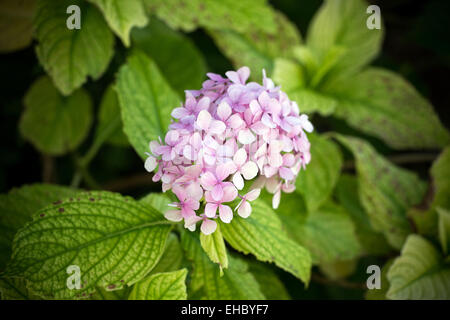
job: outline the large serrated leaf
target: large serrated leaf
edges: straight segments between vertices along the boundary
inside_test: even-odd
[[[142,280],[135,284],[128,298],[130,300],[186,300],[187,296],[185,280],[187,275],[187,269],[183,269],[171,272],[154,274]]]
[[[334,95],[338,102],[335,114],[342,118],[355,128],[381,139],[388,145],[396,149],[420,149],[424,148],[431,149],[443,147],[450,142],[450,136],[448,130],[442,125],[431,104],[416,91],[413,86],[400,76],[390,71],[379,68],[370,68],[352,77],[337,83],[334,88],[326,89],[330,94]]]
[[[273,70],[274,59],[278,57],[287,57],[294,46],[301,44],[301,37],[295,25],[291,22],[280,12],[276,12],[275,18],[276,26],[276,35],[259,30],[253,29],[243,33],[225,29],[209,30],[209,33],[219,47],[224,53],[233,63],[236,68],[247,66],[252,70],[251,78],[260,81],[262,74],[262,69],[271,74]]]
[[[439,299],[450,299],[450,267],[445,265],[442,257],[432,244],[425,239],[417,235],[410,235],[404,245],[400,257],[396,259],[390,268],[387,275],[390,285],[387,295],[388,299],[411,299],[415,300],[424,299],[430,300]]]
[[[207,235],[200,233],[200,242],[202,247],[205,251],[212,262],[219,264],[220,268],[228,268],[228,258],[224,240],[222,234],[220,230],[220,225],[218,225],[216,230],[213,234]]]
[[[145,26],[148,21],[144,8],[142,0],[129,0],[125,1],[121,0],[87,0],[97,5],[103,13],[107,22],[111,28],[121,39],[125,46],[130,46],[130,37],[129,35],[131,30],[134,26],[139,27]]]
[[[183,231],[181,240],[182,246],[185,251],[187,259],[191,261],[193,265],[193,269],[191,273],[190,288],[190,294],[201,291],[200,298],[212,300],[261,300],[265,298],[261,292],[258,283],[249,271],[246,263],[238,257],[229,256],[229,268],[224,270],[222,275],[216,264],[211,261],[201,247],[197,234],[187,231]]]
[[[229,224],[221,223],[222,232],[225,239],[233,248],[246,254],[253,254],[258,260],[266,262],[272,262],[279,267],[289,272],[307,284],[309,283],[311,268],[311,258],[310,253],[306,249],[295,242],[288,237],[277,214],[261,199],[256,199],[252,204],[252,212],[251,216],[245,219],[237,216]]]
[[[96,287],[104,287],[110,290],[122,288],[124,284],[131,285],[142,279],[156,264],[162,254],[171,227],[162,214],[148,205],[144,206],[130,198],[108,192],[81,193],[75,197],[60,201],[37,212],[34,216],[34,220],[19,230],[14,239],[12,259],[6,270],[6,275],[24,277],[28,282],[28,287],[34,292],[44,297],[57,298],[66,298],[83,297],[94,292]],[[70,290],[66,284],[69,274],[65,270],[70,266],[79,266],[82,288]]]
[[[296,191],[304,197],[308,210],[313,211],[320,207],[332,192],[339,177],[342,166],[342,155],[338,146],[332,141],[323,137],[310,134],[309,139],[311,143],[311,161],[306,170],[301,170],[296,181]]]
[[[56,155],[60,155],[73,150],[82,142],[87,135],[92,122],[92,103],[90,97],[85,89],[80,89],[74,92],[71,96],[67,97],[62,96],[54,86],[51,81],[47,76],[43,76],[34,82],[26,94],[24,101],[25,109],[20,121],[19,126],[22,135],[28,140],[40,151],[47,154]]]
[[[353,154],[355,158],[359,189],[358,191],[360,200],[370,218],[371,223],[374,229],[383,233],[390,244],[395,248],[400,249],[409,233],[411,233],[411,228],[406,215],[406,211],[412,206],[420,202],[425,192],[425,183],[421,181],[416,174],[396,166],[377,153],[373,147],[363,140],[358,138],[340,135],[336,135],[339,141],[349,149]]]
[[[180,101],[177,95],[168,84],[153,61],[142,52],[136,50],[128,59],[127,63],[120,69],[117,82],[117,89],[124,127],[124,131],[128,137],[130,142],[140,157],[145,158],[149,148],[148,145],[151,140],[163,139],[166,131],[170,122],[170,114],[172,109],[180,105]]]
[[[100,77],[106,69],[113,55],[114,37],[100,13],[94,6],[79,0],[40,0],[38,4],[34,22],[35,36],[38,42],[36,50],[40,62],[51,77],[55,85],[64,95],[68,95],[78,88],[86,81],[88,76],[96,79]],[[66,22],[68,16],[65,10],[71,5],[78,5],[82,16],[80,29],[68,29]]]

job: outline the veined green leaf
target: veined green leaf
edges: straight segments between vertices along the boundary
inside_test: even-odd
[[[207,30],[222,51],[233,63],[236,68],[247,66],[252,70],[251,78],[261,82],[262,72],[264,68],[268,74],[272,74],[274,59],[278,57],[288,57],[292,48],[301,43],[301,37],[295,25],[288,20],[282,13],[276,12],[275,16],[276,28],[276,36],[272,33],[264,32],[263,30],[251,29],[249,31],[240,33],[229,29],[229,27],[221,29]]]
[[[28,46],[32,40],[32,23],[33,17],[36,7],[36,1],[34,0],[19,1],[15,0],[4,0],[0,2],[0,52],[5,53],[22,49]]]
[[[154,274],[136,283],[133,288],[128,299],[131,300],[186,300],[187,296],[185,280],[187,275],[187,269],[183,269],[171,272]]]
[[[91,99],[87,92],[83,89],[76,91],[69,97],[63,97],[53,85],[51,81],[48,77],[44,76],[35,81],[27,93],[24,100],[25,108],[19,126],[22,135],[34,145],[39,150],[44,153],[54,155],[60,155],[75,149],[84,139],[87,135],[92,122],[92,104]]]
[[[190,290],[193,294],[201,290],[200,298],[212,300],[261,300],[266,298],[261,292],[258,283],[253,276],[248,270],[247,264],[242,260],[236,257],[229,256],[229,268],[223,270],[223,276],[220,275],[220,271],[216,264],[211,261],[201,247],[197,234],[187,231],[183,231],[181,239],[182,246],[185,250],[186,256],[193,264],[193,269],[191,273],[190,286]]]
[[[142,279],[156,264],[161,256],[171,227],[162,214],[151,207],[114,193],[106,192],[93,192],[76,195],[78,196],[60,201],[37,212],[34,216],[34,220],[18,231],[14,239],[12,259],[6,270],[6,276],[20,276],[29,281],[28,286],[32,291],[42,296],[59,299],[64,298],[84,297],[93,292],[96,287],[104,287],[110,290],[119,289],[126,285],[131,285]],[[70,290],[67,285],[71,275],[67,270],[69,266],[78,266],[80,273],[81,288]]]
[[[400,249],[409,233],[411,233],[411,228],[406,215],[408,208],[420,202],[425,192],[425,185],[416,174],[396,166],[388,161],[376,152],[374,148],[366,142],[358,138],[340,135],[336,135],[338,140],[352,152],[355,158],[359,189],[358,189],[360,201],[368,214],[372,225],[375,230],[383,233],[390,244],[395,248]]]
[[[202,233],[200,235],[200,242],[202,247],[205,251],[212,262],[219,264],[220,268],[228,268],[228,258],[224,240],[222,234],[220,230],[220,225],[218,225],[216,231],[210,235],[206,235]]]
[[[291,237],[311,252],[313,263],[317,264],[324,263],[330,263],[339,260],[346,260],[354,258],[359,255],[361,248],[355,234],[355,227],[349,215],[342,208],[335,204],[329,202],[314,211],[308,214],[304,214],[298,207],[290,206],[289,209],[278,210],[283,222]]]
[[[136,51],[128,59],[127,63],[120,69],[117,82],[117,89],[121,110],[122,119],[124,124],[124,131],[128,137],[130,142],[140,157],[145,158],[145,153],[149,149],[148,145],[151,140],[157,140],[159,136],[164,140],[164,135],[170,123],[170,114],[172,109],[179,106],[180,101],[177,95],[167,83],[161,74],[157,66],[150,58],[140,51]]]
[[[131,291],[131,287],[121,288],[123,289],[111,291],[101,287],[97,287],[95,292],[90,296],[90,300],[127,300],[129,295]]]
[[[401,252],[401,256],[396,259],[389,270],[387,276],[390,286],[386,296],[390,299],[411,299],[415,300],[424,299],[450,299],[450,267],[444,265],[443,259],[437,250],[433,246],[433,245],[423,238],[417,235],[410,235],[407,240]]]
[[[360,244],[362,248],[361,254],[378,255],[384,255],[390,252],[392,249],[381,232],[375,231],[373,228],[368,215],[364,209],[358,197],[358,182],[355,176],[347,174],[342,174],[336,186],[336,196],[341,206],[350,214],[355,225],[355,232]]]
[[[193,31],[198,27],[202,27],[216,29],[229,29],[241,32],[253,29],[258,29],[272,33],[276,32],[274,12],[268,4],[266,0],[243,0],[239,1],[229,0],[215,1],[217,0],[192,0],[188,1],[176,0],[144,0],[147,7],[150,12],[155,14],[169,25],[172,29],[181,29],[187,32]]]
[[[311,268],[311,256],[307,250],[289,238],[283,229],[282,223],[275,212],[260,198],[252,202],[252,212],[251,216],[245,219],[236,215],[230,224],[221,223],[221,227],[224,238],[233,248],[246,254],[252,253],[258,260],[266,262],[272,262],[279,267],[289,272],[307,284],[309,283]]]
[[[121,39],[125,46],[129,47],[130,41],[130,37],[129,35],[130,31],[134,26],[139,27],[145,26],[148,21],[142,0],[129,0],[125,1],[121,0],[87,0],[97,5],[103,13],[108,24],[111,28]]]
[[[21,278],[8,278],[0,277],[0,291],[2,300],[38,300],[41,298],[35,295],[34,295],[27,289],[25,280]]]
[[[438,229],[440,242],[444,253],[446,256],[449,252],[450,244],[450,211],[445,209],[439,208],[437,208],[438,218]]]
[[[296,191],[304,197],[308,210],[313,211],[320,207],[327,199],[333,191],[339,177],[342,166],[342,155],[338,146],[332,141],[323,137],[315,135],[309,135],[308,137],[311,143],[311,162],[308,166],[307,170],[301,170],[296,181]]]
[[[0,194],[0,269],[2,271],[11,254],[11,246],[14,236],[18,229],[22,227],[26,222],[31,221],[32,214],[50,204],[75,195],[81,191],[67,187],[47,184],[46,184],[35,184],[23,186],[17,189],[13,189],[7,194]]]
[[[423,203],[414,208],[412,208],[408,211],[408,215],[412,218],[420,234],[422,234],[434,237],[437,233],[438,223],[438,218],[436,208],[440,207],[446,209],[450,209],[450,147],[446,147],[434,162],[430,170],[431,184]]]
[[[38,4],[34,22],[35,36],[38,42],[36,49],[39,60],[52,79],[56,87],[65,95],[69,95],[86,81],[88,76],[96,79],[100,77],[106,69],[113,55],[114,37],[100,13],[94,6],[79,0],[40,0]],[[66,9],[71,5],[79,5],[81,13],[81,28],[70,30],[66,25],[67,16]]]
[[[161,257],[156,266],[152,269],[151,274],[161,273],[174,271],[180,269],[183,259],[183,252],[178,237],[174,233],[170,233],[167,239],[164,251]]]
[[[429,102],[425,99],[406,81],[398,75],[390,71],[378,68],[369,68],[364,71],[344,81],[337,82],[334,88],[327,89],[328,93],[335,96],[338,102],[335,114],[345,120],[352,126],[366,133],[380,138],[388,145],[397,149],[419,149],[426,148],[431,149],[443,147],[450,142],[450,136],[448,130],[444,128]]]
[[[283,283],[269,265],[256,261],[248,261],[250,271],[255,278],[259,284],[261,291],[268,300],[291,300],[290,296]]]
[[[366,27],[366,21],[368,17],[366,10],[368,6],[368,2],[361,0],[326,0],[315,16],[308,30],[307,45],[319,56],[319,60],[323,60],[332,48],[338,46],[344,48],[345,52],[333,66],[330,71],[331,74],[335,74],[340,76],[353,74],[373,60],[377,55],[381,47],[384,31],[384,26],[379,29],[370,29]]]
[[[169,28],[161,22],[153,18],[149,25],[145,28],[133,30],[131,36],[133,45],[143,51],[154,60],[168,82],[177,92],[180,96],[184,96],[184,91],[188,89],[200,89],[207,71],[206,63],[202,55],[189,38],[180,33]]]
[[[147,204],[151,206],[163,214],[171,207],[167,206],[172,202],[168,196],[166,195],[168,194],[160,193],[151,193],[138,200],[145,205],[147,205]]]

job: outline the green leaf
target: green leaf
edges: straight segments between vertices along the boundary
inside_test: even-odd
[[[262,74],[262,69],[271,74],[273,69],[274,59],[278,57],[287,57],[294,46],[301,43],[301,37],[295,25],[291,22],[280,12],[275,12],[276,31],[275,35],[261,30],[251,29],[246,32],[240,33],[229,29],[229,27],[223,29],[209,30],[208,31],[220,49],[233,63],[236,68],[247,66],[251,69],[253,79],[260,81]]]
[[[376,29],[371,30],[366,27],[366,21],[369,16],[365,13],[368,6],[367,1],[357,0],[327,0],[315,15],[308,30],[307,44],[319,58],[321,61],[333,48],[340,47],[345,50],[329,72],[340,76],[353,74],[363,67],[371,62],[377,55],[381,47],[384,31],[384,25],[380,30]]]
[[[410,235],[407,240],[401,252],[401,256],[396,259],[389,270],[387,275],[390,285],[387,295],[388,299],[411,299],[413,300],[426,299],[434,300],[439,299],[446,300],[450,299],[450,270],[449,266],[445,266],[442,258],[439,253],[433,246],[433,245],[423,238],[417,235]]]
[[[120,108],[117,94],[112,84],[106,90],[102,98],[99,109],[98,118],[98,124],[95,139],[102,140],[106,139],[106,141],[114,145],[121,146],[128,146],[129,144],[127,137],[123,131],[123,126],[120,114]]]
[[[358,138],[340,135],[336,135],[337,139],[352,152],[355,158],[359,189],[358,191],[360,200],[370,218],[371,223],[374,229],[383,233],[390,244],[397,249],[401,248],[408,234],[411,233],[411,228],[406,216],[406,212],[408,208],[420,202],[425,192],[425,185],[416,174],[396,166],[392,164],[375,151],[373,147],[363,140]]]
[[[168,82],[177,92],[180,96],[184,96],[184,91],[188,89],[200,89],[204,80],[207,70],[206,64],[202,55],[190,39],[182,34],[171,29],[156,19],[152,19],[151,23],[145,28],[133,30],[131,35],[133,47],[134,46],[140,49],[153,59],[163,73]]]
[[[186,254],[187,259],[191,261],[193,265],[190,282],[190,292],[195,293],[201,291],[200,298],[211,300],[261,300],[266,298],[261,292],[258,283],[249,271],[246,263],[237,257],[229,256],[229,268],[225,269],[222,276],[220,271],[216,264],[211,261],[202,248],[197,234],[183,230],[181,238],[181,242]]]
[[[167,272],[178,270],[181,266],[183,258],[183,252],[178,237],[174,233],[170,233],[167,239],[164,251],[157,265],[152,269],[151,274]]]
[[[355,234],[355,227],[352,220],[345,210],[335,204],[328,202],[318,209],[305,215],[297,206],[290,206],[288,210],[279,210],[283,222],[291,237],[311,252],[313,263],[317,264],[324,263],[330,263],[339,260],[346,260],[354,258],[360,253],[361,248]]]
[[[248,30],[258,29],[275,34],[276,30],[274,12],[268,4],[266,0],[243,0],[239,1],[229,0],[215,1],[217,0],[192,0],[188,1],[178,0],[144,0],[150,12],[156,14],[159,18],[163,20],[173,29],[181,29],[187,32],[193,31],[198,27],[202,27],[214,29],[231,29],[240,32],[244,32]]]
[[[378,68],[369,68],[364,71],[344,81],[338,82],[334,88],[329,88],[328,92],[336,97],[338,104],[335,114],[345,120],[352,126],[357,129],[381,139],[388,145],[396,149],[420,149],[425,148],[432,149],[442,147],[449,143],[450,137],[448,130],[444,128],[429,102],[425,99],[406,81],[398,75],[390,71]]]
[[[434,237],[437,233],[438,223],[438,217],[436,209],[439,207],[446,209],[450,209],[450,147],[446,147],[434,162],[430,170],[431,184],[423,202],[416,207],[409,210],[408,214],[413,220],[420,234],[422,234]]]
[[[364,209],[358,197],[358,182],[356,177],[352,175],[342,174],[336,186],[336,196],[340,204],[350,215],[355,225],[355,232],[360,244],[361,244],[362,249],[361,253],[369,255],[387,255],[392,249],[381,232],[377,232],[373,228],[368,215]]]
[[[86,296],[94,291],[96,287],[105,287],[110,290],[120,289],[125,285],[131,285],[142,279],[156,264],[161,256],[171,227],[162,214],[148,205],[144,206],[130,198],[104,191],[80,194],[75,197],[60,201],[37,212],[33,217],[33,221],[25,225],[14,237],[12,260],[6,271],[6,276],[20,276],[29,281],[28,286],[32,291],[44,297],[60,299]],[[79,266],[82,288],[70,290],[66,285],[69,275],[66,271],[68,266]]]
[[[93,300],[128,300],[128,297],[131,291],[131,287],[121,288],[123,289],[119,290],[110,291],[106,289],[99,287],[97,289],[96,287],[96,292],[91,295],[90,294],[90,299]]]
[[[313,211],[320,207],[327,199],[331,194],[338,180],[342,166],[342,155],[338,146],[332,141],[323,137],[315,135],[309,135],[309,139],[311,143],[311,161],[306,170],[301,170],[296,181],[296,191],[304,197],[308,210]]]
[[[35,81],[26,94],[24,99],[25,109],[20,120],[19,127],[22,135],[28,140],[40,151],[47,154],[56,155],[61,155],[75,149],[84,139],[87,135],[92,122],[92,104],[91,99],[87,92],[83,89],[78,90],[68,97],[63,97],[53,85],[48,77],[44,76]]]
[[[134,26],[139,27],[145,26],[148,22],[148,21],[142,0],[129,0],[125,1],[121,0],[88,0],[98,6],[102,12],[108,24],[115,33],[119,36],[126,47],[128,47],[130,43],[130,37],[129,35],[130,31]]]
[[[139,201],[145,205],[149,205],[151,206],[160,212],[164,214],[169,208],[169,204],[173,202],[174,201],[171,201],[167,194],[161,193],[151,193],[146,196],[140,199]]]
[[[80,191],[68,187],[46,184],[35,184],[31,185],[25,185],[18,189],[13,189],[7,194],[0,194],[0,270],[3,270],[5,264],[10,257],[11,253],[11,246],[14,236],[18,229],[22,227],[27,222],[31,220],[32,214],[46,206],[61,199],[76,195]]]
[[[182,270],[164,273],[158,273],[150,276],[143,280],[142,280],[135,284],[128,299],[131,300],[186,300],[187,298],[186,286],[185,282],[187,274],[187,269],[180,269]]]
[[[69,95],[86,81],[88,76],[97,79],[104,73],[113,55],[114,37],[100,13],[94,6],[79,0],[42,0],[38,2],[38,6],[34,21],[35,36],[38,42],[36,50],[40,62],[51,77],[56,87],[65,95]],[[65,10],[71,5],[78,5],[82,14],[81,21],[81,28],[71,30],[67,28],[66,21],[69,17]]]
[[[358,259],[352,259],[350,260],[337,260],[333,262],[320,264],[319,267],[321,272],[328,278],[333,280],[337,280],[346,278],[355,272],[358,263]]]
[[[228,258],[224,240],[222,234],[220,230],[220,225],[218,225],[216,231],[210,235],[206,235],[202,233],[200,235],[200,242],[202,247],[205,251],[212,262],[219,264],[220,268],[228,268]]]
[[[13,0],[4,0],[0,2],[0,52],[3,53],[11,52],[22,49],[30,45],[32,38],[32,23],[33,17],[36,7],[36,1],[34,0],[21,1]]]
[[[0,291],[2,300],[39,300],[40,298],[30,292],[26,287],[26,281],[21,278],[10,278],[0,277]]]
[[[145,154],[148,150],[148,145],[151,140],[155,140],[159,137],[164,140],[164,135],[170,123],[170,114],[172,109],[180,105],[180,101],[178,97],[163,77],[155,63],[147,56],[141,52],[137,51],[129,57],[127,63],[121,67],[118,75],[117,88],[121,110],[122,120],[124,124],[124,131],[128,137],[130,142],[140,157],[145,158]]]
[[[289,300],[291,299],[288,292],[283,283],[278,277],[274,270],[271,269],[269,265],[255,261],[248,261],[250,271],[255,278],[259,284],[261,291],[268,300]]]
[[[303,89],[305,85],[305,79],[304,71],[300,64],[290,59],[284,58],[277,58],[274,62],[274,66],[273,79],[277,85],[281,86],[282,90],[288,93]],[[302,110],[303,113],[303,107]]]
[[[445,209],[439,208],[437,208],[438,216],[438,229],[440,242],[444,253],[446,256],[449,252],[450,244],[450,211]]]
[[[307,250],[290,239],[284,230],[281,222],[277,215],[266,203],[259,199],[252,202],[252,212],[251,216],[245,219],[236,215],[230,224],[221,223],[222,232],[225,239],[233,248],[245,254],[251,253],[259,260],[265,262],[272,262],[276,265],[284,270],[289,272],[307,284],[309,283],[311,268],[311,256]]]

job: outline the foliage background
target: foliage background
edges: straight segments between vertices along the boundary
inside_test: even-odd
[[[134,41],[129,49],[116,35],[114,43],[114,54],[105,71],[97,81],[90,79],[82,85],[92,100],[92,124],[76,150],[55,156],[38,150],[22,135],[19,125],[26,102],[25,96],[33,83],[46,72],[36,55],[37,40],[20,50],[0,53],[2,76],[0,80],[2,149],[0,180],[0,192],[6,193],[15,187],[38,182],[66,185],[77,184],[86,189],[97,189],[115,191],[138,198],[160,190],[160,185],[151,182],[151,177],[144,172],[142,161],[121,133],[117,134],[101,147],[91,160],[88,175],[77,167],[82,156],[88,154],[98,134],[98,121],[103,118],[109,121],[108,114],[99,113],[101,103],[111,103],[103,95],[116,80],[119,70],[135,47],[139,47],[152,57],[175,91],[182,92],[185,82],[200,85],[203,79],[187,67],[188,61],[178,61],[179,56],[171,54],[176,50],[191,52],[201,57],[193,69],[219,73],[234,69],[233,56],[214,34],[224,32],[220,25],[217,29],[202,25],[201,12],[193,11],[193,21],[199,23],[201,28],[184,27],[184,31],[164,33],[168,27],[154,17],[150,17],[152,32],[133,29]],[[446,33],[450,26],[446,14],[450,9],[448,1],[443,0],[421,1],[394,0],[369,2],[381,6],[385,33],[382,49],[371,65],[394,71],[409,81],[421,95],[430,101],[441,122],[448,128],[450,124],[448,78],[450,66],[450,40]],[[413,212],[428,212],[438,205],[448,210],[448,192],[439,194],[443,200],[439,205],[435,204],[436,185],[432,178],[445,176],[449,169],[448,156],[441,157],[441,163],[436,163],[445,143],[428,148],[414,147],[414,136],[410,148],[396,148],[378,137],[365,131],[364,125],[351,126],[341,117],[320,112],[313,115],[313,122],[318,133],[337,132],[362,138],[373,146],[382,159],[388,159],[397,165],[417,174],[421,181],[399,172],[387,165],[393,179],[405,184],[414,183],[411,193],[412,200],[400,205],[400,215],[408,215],[407,223],[413,223],[412,230],[431,241],[436,249],[425,248],[431,262],[435,257],[444,272],[438,276],[445,288],[432,289],[432,296],[416,296],[410,292],[396,298],[435,298],[435,293],[450,294],[448,261],[437,257],[445,230],[438,234],[438,226],[430,227]],[[383,298],[385,293],[368,295],[365,288],[366,268],[369,264],[385,265],[384,271],[399,254],[400,247],[368,253],[350,254],[352,243],[343,245],[341,259],[335,256],[337,248],[332,248],[330,259],[322,257],[320,265],[313,267],[311,283],[307,289],[288,272],[269,267],[276,283],[287,288],[264,295],[273,298],[314,299],[342,299]],[[322,136],[316,144],[324,144],[325,160],[329,154],[342,153],[342,163],[332,163],[330,167],[319,169],[324,175],[318,179],[333,180],[337,185],[331,184],[332,199],[345,208],[342,214],[331,203],[320,206],[325,218],[316,225],[319,231],[330,212],[350,216],[355,229],[360,232],[370,204],[357,204],[354,176],[371,175],[384,160],[370,162],[374,157],[371,148],[361,159],[361,168],[356,165],[345,138],[338,138],[341,144],[331,143]],[[301,216],[298,228],[292,232],[294,239],[312,251],[321,252],[327,243],[321,243],[320,237],[305,229],[304,212],[291,212],[288,204],[306,209],[319,206],[318,202],[308,203],[308,199],[319,196],[313,192],[310,198],[308,193],[294,197],[283,195],[283,204],[279,211],[285,210],[282,221],[298,221],[291,214]],[[308,27],[323,2],[318,0],[270,1],[270,6],[286,15],[298,29],[304,41],[308,33]],[[265,272],[255,259],[247,257],[259,282],[263,280],[256,274]],[[343,173],[340,178],[326,175],[325,171],[335,172],[334,166]],[[331,226],[332,230],[348,228],[345,218],[342,223]],[[388,178],[384,186],[388,191],[397,190]],[[270,45],[265,49],[270,59],[282,56],[275,53],[271,58]],[[448,191],[448,179],[440,184],[441,190]],[[416,127],[428,129],[424,123],[418,123]],[[308,177],[299,176],[302,181],[308,181]],[[184,48],[177,45],[181,38]],[[358,216],[361,208],[365,217]],[[431,279],[431,286],[439,278]],[[348,199],[349,192],[355,196]],[[287,36],[282,32],[279,38]],[[92,6],[87,2],[82,6]]]

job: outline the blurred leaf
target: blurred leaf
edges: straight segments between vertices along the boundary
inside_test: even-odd
[[[83,89],[75,91],[71,96],[67,97],[62,96],[54,86],[51,81],[47,76],[43,76],[34,82],[26,94],[24,99],[25,109],[22,115],[19,125],[20,130],[23,136],[28,140],[40,151],[47,154],[56,155],[61,155],[73,150],[82,142],[87,135],[92,122],[92,104],[91,99],[87,92]]]
[[[124,124],[124,131],[127,135],[130,142],[140,157],[145,158],[145,154],[149,149],[149,142],[159,138],[164,139],[164,135],[170,123],[170,114],[172,109],[180,105],[180,101],[177,95],[168,84],[153,61],[143,53],[139,51],[135,51],[128,59],[127,63],[120,68],[117,81],[117,89],[121,110],[122,120]]]
[[[110,290],[119,289],[126,285],[131,285],[142,279],[156,264],[161,256],[171,227],[162,214],[149,206],[145,206],[130,198],[113,193],[103,191],[80,194],[75,198],[67,199],[40,210],[34,214],[33,220],[20,230],[14,238],[12,259],[5,272],[5,276],[19,276],[28,280],[28,288],[43,297],[60,299],[82,297],[94,292],[97,287],[104,287]],[[69,290],[66,284],[68,277],[66,270],[72,264],[80,267],[82,288],[78,290]]]
[[[170,233],[167,239],[164,251],[161,257],[156,266],[152,269],[151,274],[174,271],[180,269],[183,258],[183,254],[181,246],[177,236],[173,233]]]
[[[100,13],[95,7],[79,0],[42,0],[38,2],[38,6],[34,21],[35,36],[38,42],[36,52],[40,62],[51,77],[56,87],[65,95],[69,95],[86,81],[89,75],[95,80],[104,73],[113,55],[114,37]],[[66,10],[69,5],[79,5],[82,14],[81,28],[71,30],[67,28],[66,23],[68,16]]]
[[[154,274],[136,283],[133,288],[128,299],[131,300],[186,300],[187,298],[185,279],[187,275],[187,269],[183,269],[171,272]]]
[[[163,214],[171,207],[167,206],[172,202],[170,199],[167,194],[161,193],[151,193],[146,196],[140,199],[139,201],[145,205],[149,205],[151,206]]]
[[[196,234],[188,231],[182,231],[181,242],[187,257],[193,264],[190,283],[192,292],[201,291],[200,298],[212,300],[261,300],[266,298],[261,292],[258,283],[253,276],[248,270],[247,264],[242,260],[236,257],[229,256],[229,268],[223,270],[223,276],[220,276],[220,271],[216,264],[210,260],[202,248]]]
[[[306,215],[302,214],[297,207],[291,206],[289,210],[278,211],[291,237],[311,252],[314,264],[329,263],[339,260],[345,260],[354,258],[359,254],[361,249],[355,234],[355,227],[349,215],[342,208],[330,202],[312,212]]]
[[[296,191],[302,195],[305,200],[308,210],[313,211],[320,207],[327,199],[332,192],[339,177],[342,166],[342,155],[338,146],[332,141],[324,137],[316,135],[309,135],[308,137],[311,143],[311,157],[312,161],[308,165],[306,170],[301,170],[296,181]]]
[[[374,230],[367,214],[362,206],[358,196],[358,182],[356,177],[346,174],[342,174],[336,186],[336,195],[340,205],[345,208],[352,218],[356,227],[355,229],[356,235],[362,247],[362,254],[377,255],[384,255],[388,253],[392,250],[390,246],[387,242],[383,234]]]
[[[252,214],[245,219],[236,215],[230,224],[221,223],[221,227],[224,238],[233,248],[245,254],[251,253],[259,260],[265,262],[272,262],[276,265],[284,270],[289,272],[301,280],[306,284],[309,282],[311,269],[311,256],[307,250],[290,239],[284,231],[283,226],[276,213],[260,198],[252,202]]]
[[[357,265],[357,259],[352,259],[350,260],[337,260],[333,262],[320,264],[319,267],[322,273],[328,278],[334,280],[343,279],[353,274],[356,269]]]
[[[120,114],[120,108],[117,94],[112,84],[106,90],[102,98],[99,109],[98,118],[98,126],[97,126],[95,139],[101,140],[106,139],[106,141],[114,145],[121,146],[128,146],[129,144],[127,137],[123,131],[123,126]]]
[[[276,33],[275,33],[253,28],[241,33],[229,29],[229,25],[224,29],[208,30],[215,42],[224,54],[232,61],[235,68],[239,68],[243,66],[248,66],[252,72],[252,79],[260,81],[262,74],[262,68],[271,75],[273,67],[274,59],[278,57],[284,57],[289,56],[290,50],[296,45],[301,44],[301,37],[295,25],[291,22],[280,12],[275,12]]]
[[[352,152],[355,158],[356,168],[358,179],[359,190],[358,190],[360,201],[368,214],[372,225],[375,230],[383,233],[390,244],[397,249],[401,248],[408,234],[411,233],[411,228],[406,215],[406,211],[412,206],[420,202],[425,192],[425,184],[420,180],[416,174],[396,166],[392,164],[376,152],[372,146],[363,140],[353,137],[340,135],[336,135],[337,139]]]
[[[273,79],[277,85],[280,85],[283,91],[287,92],[291,92],[302,89],[305,85],[304,72],[303,68],[299,64],[294,61],[290,59],[284,58],[277,58],[274,62],[274,66]]]
[[[131,36],[133,45],[143,51],[154,60],[171,86],[175,89],[180,96],[184,97],[184,91],[188,89],[200,89],[204,80],[207,70],[206,64],[202,55],[189,38],[180,33],[169,28],[156,19],[152,19],[149,25],[145,28],[133,30]]]
[[[357,0],[326,0],[313,19],[308,29],[307,44],[321,60],[334,48],[341,47],[344,51],[336,63],[334,63],[330,71],[331,74],[335,74],[340,76],[353,74],[364,66],[368,64],[377,56],[382,44],[384,30],[384,26],[379,30],[375,29],[371,30],[366,27],[366,21],[369,16],[366,12],[368,5],[367,1]]]
[[[430,170],[431,184],[428,193],[425,197],[424,202],[416,207],[409,210],[408,214],[414,221],[418,229],[419,233],[430,236],[435,236],[437,232],[438,221],[436,209],[438,206],[446,209],[450,209],[450,147],[446,147],[434,162]]]
[[[445,209],[439,208],[437,208],[438,218],[438,229],[439,237],[443,252],[446,256],[449,252],[450,244],[450,211]]]
[[[345,120],[352,126],[366,133],[380,138],[388,145],[396,149],[419,149],[426,148],[431,149],[445,146],[450,140],[450,136],[447,130],[442,125],[429,102],[422,97],[410,84],[398,75],[390,71],[377,68],[370,68],[342,82],[337,82],[335,88],[329,89],[339,102],[335,114]]]
[[[278,277],[276,273],[266,264],[255,261],[248,261],[250,271],[253,275],[259,284],[261,291],[268,300],[287,300],[291,299],[282,281]]]
[[[33,294],[26,288],[26,281],[21,278],[8,278],[0,277],[0,291],[2,300],[38,300],[41,298]]]
[[[36,0],[2,0],[0,3],[0,52],[2,53],[11,52],[25,48],[32,42],[32,22],[36,7]]]
[[[35,184],[31,185],[25,185],[17,189],[13,189],[7,194],[0,194],[0,271],[4,268],[11,255],[11,247],[12,241],[17,230],[23,226],[26,222],[31,221],[32,214],[46,206],[63,198],[67,198],[71,196],[75,196],[79,191],[68,187],[46,184]]]
[[[410,235],[405,243],[400,256],[394,262],[388,272],[387,276],[390,283],[390,287],[387,293],[388,299],[410,299],[414,300],[425,299],[429,300],[443,299],[447,300],[450,299],[450,270],[449,266],[445,266],[443,259],[431,243],[420,236],[416,235]]]
[[[139,27],[145,26],[148,21],[142,0],[129,0],[125,1],[121,0],[87,0],[98,6],[102,12],[108,24],[115,33],[119,36],[126,47],[128,47],[130,43],[130,39],[129,35],[130,31],[134,26]]]
[[[216,231],[210,235],[206,235],[202,233],[200,235],[200,242],[202,247],[205,251],[212,262],[219,264],[221,270],[224,268],[228,268],[228,258],[224,240],[222,234],[220,230],[220,225],[218,225]]]
[[[181,29],[187,32],[193,31],[198,27],[217,29],[230,29],[240,32],[244,32],[253,29],[259,29],[271,33],[276,33],[276,27],[274,13],[266,0],[242,0],[238,1],[230,0],[223,0],[219,1],[213,0],[143,0],[150,12],[155,14],[169,25],[172,29]]]
[[[389,282],[387,276],[387,274],[394,261],[394,259],[390,259],[385,263],[381,269],[381,289],[368,289],[365,294],[365,299],[368,300],[387,300],[386,295],[387,292],[389,288]]]

